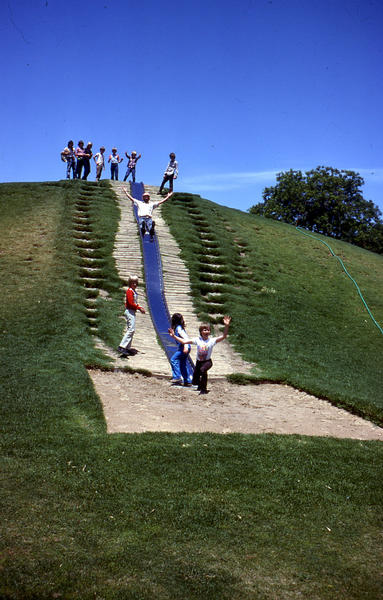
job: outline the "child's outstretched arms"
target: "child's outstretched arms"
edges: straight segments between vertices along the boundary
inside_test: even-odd
[[[163,203],[169,199],[173,194],[173,192],[169,192],[166,197],[165,196],[162,200],[158,201],[158,205],[162,204]]]
[[[130,199],[133,203],[135,199],[129,194],[126,188],[127,187],[124,187],[122,188],[125,193],[129,199]]]
[[[227,336],[228,335],[229,327],[231,321],[231,317],[227,315],[226,314],[223,318],[223,321],[224,325],[225,325],[223,334],[216,339],[216,343],[223,341]]]
[[[175,335],[174,330],[171,328],[168,329],[169,336],[173,338],[178,342],[185,345],[185,344],[189,344],[193,343],[193,340],[189,339],[181,338]]]

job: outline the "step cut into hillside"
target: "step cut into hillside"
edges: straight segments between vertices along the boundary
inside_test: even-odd
[[[188,334],[192,337],[198,335],[199,321],[193,308],[188,270],[180,257],[180,249],[161,215],[161,207],[155,209],[154,216],[162,261],[165,295],[170,314],[181,312],[185,319]],[[138,291],[140,304],[147,308],[148,304],[144,288],[144,277],[139,232],[130,201],[122,189],[125,184],[113,181],[111,185],[117,197],[121,216],[115,243],[114,256],[120,277],[127,282],[129,275],[136,275],[141,279]],[[119,359],[117,353],[109,350],[108,354],[114,358],[116,366],[128,365],[134,368],[143,368],[159,375],[170,375],[170,366],[162,347],[158,344],[155,331],[149,314],[138,313],[136,331],[132,345],[139,350],[138,354],[127,359]],[[216,347],[213,354],[213,366],[211,377],[221,377],[234,372],[250,373],[252,365],[243,361],[239,354],[234,351],[226,339]],[[158,187],[145,185],[145,191],[150,193],[152,202],[158,199]],[[217,308],[212,297],[212,310],[215,317]],[[195,348],[192,348],[192,358],[195,359]],[[123,312],[123,297],[121,315]]]
[[[129,276],[137,275],[139,279],[139,285],[137,290],[139,304],[144,307],[147,312],[143,314],[137,311],[136,328],[132,346],[139,351],[137,355],[126,358],[121,358],[115,349],[111,350],[99,342],[99,346],[110,356],[114,359],[115,367],[127,366],[137,369],[146,369],[157,375],[171,375],[170,366],[165,353],[157,341],[156,335],[148,308],[148,303],[145,291],[144,275],[139,233],[137,225],[132,208],[132,204],[123,191],[123,186],[129,189],[129,185],[112,181],[111,186],[117,197],[120,213],[120,220],[113,253],[119,275],[126,285],[121,296],[121,338],[125,330],[125,320],[123,316],[124,309],[125,293]],[[120,340],[116,341],[117,346]]]
[[[98,245],[97,241],[93,235],[93,230],[91,221],[90,210],[91,205],[94,198],[95,186],[87,184],[81,186],[79,196],[74,206],[72,234],[74,238],[78,257],[78,276],[85,292],[84,309],[87,325],[91,334],[97,337],[98,329],[99,317],[97,305],[97,298],[102,288],[103,278],[101,266],[103,262],[96,256]]]

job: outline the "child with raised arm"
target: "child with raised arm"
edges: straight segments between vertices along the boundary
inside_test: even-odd
[[[127,170],[124,179],[124,181],[126,181],[131,173],[132,176],[132,181],[135,182],[136,167],[137,161],[141,158],[141,154],[137,155],[136,151],[132,151],[130,156],[126,151],[125,154],[128,160]]]
[[[155,227],[155,223],[152,218],[153,210],[166,201],[171,197],[172,193],[171,191],[166,197],[161,200],[154,202],[150,202],[150,194],[146,192],[142,195],[143,201],[134,198],[130,195],[124,186],[123,190],[127,196],[136,207],[137,205],[138,213],[139,226],[143,237],[148,230],[152,241],[154,235]]]
[[[186,387],[191,386],[189,379],[187,367],[187,361],[191,348],[190,344],[180,344],[179,342],[178,348],[172,356],[170,360],[172,371],[172,378],[171,382],[173,385],[182,384]],[[176,336],[187,339],[187,334],[185,330],[185,322],[182,314],[178,313],[174,313],[171,318],[171,327],[174,331]]]
[[[225,326],[223,332],[224,333],[217,337],[210,337],[211,329],[209,324],[201,324],[199,328],[200,337],[192,339],[187,339],[176,336],[173,328],[168,328],[169,335],[181,344],[195,344],[197,347],[197,358],[192,382],[193,386],[197,386],[197,390],[199,390],[201,394],[208,394],[207,385],[208,376],[207,372],[212,366],[211,354],[215,344],[222,341],[227,337],[231,318],[230,316],[224,316],[223,321]]]
[[[126,291],[125,306],[125,310],[124,314],[126,321],[126,332],[117,349],[118,352],[124,356],[132,355],[136,354],[136,350],[131,348],[132,341],[135,330],[136,311],[138,310],[145,315],[145,309],[138,304],[138,296],[136,290],[138,283],[138,276],[130,276],[128,282],[128,290]]]

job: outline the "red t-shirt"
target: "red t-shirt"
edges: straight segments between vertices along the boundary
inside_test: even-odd
[[[125,308],[133,310],[137,310],[141,308],[137,302],[137,300],[138,296],[136,291],[129,287],[126,293]]]

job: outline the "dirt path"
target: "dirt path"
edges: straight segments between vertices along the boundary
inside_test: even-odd
[[[201,396],[195,391],[189,388],[172,387],[167,379],[117,372],[102,372],[97,370],[89,372],[102,403],[107,423],[108,433],[127,432],[168,432],[263,433],[294,434],[383,441],[383,429],[367,421],[335,407],[329,403],[284,385],[268,384],[253,386],[240,386],[231,384],[224,380],[209,380],[210,393],[206,396]]]
[[[116,368],[128,363],[133,368],[145,368],[158,376],[148,378],[135,373],[90,371],[90,375],[103,405],[109,433],[124,432],[165,431],[169,432],[264,433],[295,434],[383,440],[383,429],[350,414],[314,397],[285,386],[277,385],[239,386],[230,384],[224,379],[215,380],[209,378],[210,392],[207,396],[199,396],[196,392],[186,388],[173,388],[164,376],[170,373],[169,363],[163,350],[159,346],[149,313],[139,316],[139,323],[133,345],[141,350],[138,354],[127,359],[119,359],[114,349],[107,348],[99,339],[95,341],[112,360]],[[188,272],[180,257],[180,251],[158,209],[156,216],[156,228],[162,256],[165,291],[170,312],[178,312],[181,307],[191,331],[197,330],[198,320],[193,310]],[[127,201],[120,182],[113,182],[112,188],[116,194],[121,213],[120,225],[115,244],[114,255],[121,279],[126,280],[132,272],[141,276],[143,270],[139,234],[131,206]],[[215,377],[220,377],[233,372],[250,373],[252,365],[246,363],[233,350],[228,342],[223,342],[214,360]],[[148,305],[143,286],[140,291],[144,306]],[[145,189],[155,196],[159,188],[150,186]]]

